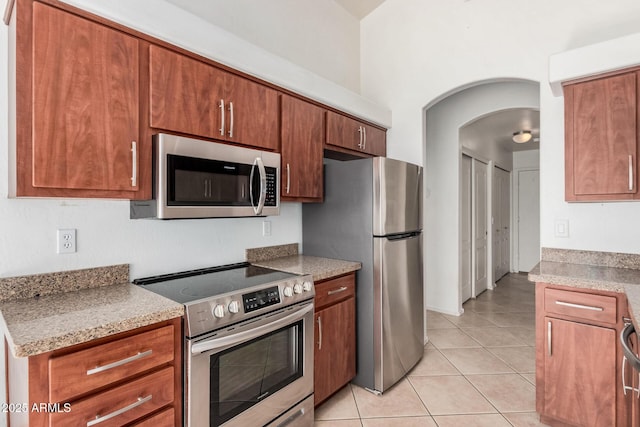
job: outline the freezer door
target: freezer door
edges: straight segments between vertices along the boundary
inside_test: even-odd
[[[373,215],[373,235],[380,236],[422,229],[422,168],[416,165],[392,159],[378,157],[373,159],[374,198]]]
[[[410,236],[389,238],[374,238],[374,297],[375,301],[374,318],[375,388],[382,393],[403,377],[422,358],[424,347],[423,292],[422,245],[422,234],[418,233]]]

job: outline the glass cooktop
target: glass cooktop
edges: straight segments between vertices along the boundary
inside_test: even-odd
[[[240,263],[195,270],[136,279],[133,283],[153,292],[180,303],[184,304],[194,301],[218,296],[224,294],[238,292],[248,288],[291,278],[298,275],[252,265],[248,263]]]

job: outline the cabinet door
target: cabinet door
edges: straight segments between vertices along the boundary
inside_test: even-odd
[[[386,156],[386,132],[374,127],[367,125],[362,125],[364,129],[364,139],[363,143],[364,147],[364,151],[375,156]]]
[[[544,348],[545,355],[544,368],[544,415],[573,425],[588,426],[616,426],[616,388],[618,384],[618,378],[616,374],[616,359],[617,335],[614,329],[593,326],[580,323],[545,317],[546,334]]]
[[[228,74],[226,84],[229,90],[225,97],[227,112],[226,139],[240,144],[277,151],[279,144],[279,116],[278,93],[274,90],[244,78]]]
[[[364,124],[358,121],[334,112],[328,110],[327,115],[327,125],[326,144],[343,148],[368,154],[375,156],[384,156],[386,153],[386,133],[379,129],[369,125]]]
[[[35,1],[33,5],[32,106],[32,187],[89,190],[137,190],[137,144],[139,133],[139,50],[138,40],[123,33]]]
[[[314,402],[316,406],[349,382],[355,375],[355,356],[356,352],[355,335],[355,298],[350,298],[344,301],[326,308],[317,312],[315,317],[314,392]]]
[[[329,111],[327,113],[327,126],[326,143],[332,145],[352,150],[358,151],[362,151],[362,128],[359,122],[345,116]]]
[[[282,95],[281,106],[281,144],[282,168],[281,187],[281,195],[284,200],[299,199],[313,199],[318,202],[323,198],[323,152],[324,130],[324,110],[314,105],[287,95]]]
[[[152,128],[168,130],[198,136],[223,139],[226,134],[223,124],[222,118],[225,113],[221,108],[220,102],[224,99],[224,84],[227,73],[207,64],[177,53],[151,44],[150,49],[150,124]]]
[[[565,96],[566,167],[567,181],[566,196],[567,200],[595,200],[632,198],[637,191],[637,79],[635,71],[625,74],[608,77],[567,86]]]

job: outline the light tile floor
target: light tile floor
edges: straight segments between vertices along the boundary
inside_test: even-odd
[[[347,385],[315,411],[316,427],[495,427],[527,427],[542,426],[535,411],[535,309],[534,284],[528,281],[525,274],[509,274],[500,280],[495,290],[486,292],[464,304],[464,315],[452,316],[427,311],[427,323],[429,342],[426,346],[423,358],[406,377],[381,396],[376,396],[355,385]]]

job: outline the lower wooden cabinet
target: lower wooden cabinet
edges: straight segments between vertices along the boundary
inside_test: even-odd
[[[182,424],[182,412],[181,408],[182,392],[181,319],[177,318],[113,336],[31,357],[17,359],[10,356],[8,360],[9,388],[8,403],[27,404],[29,410],[22,413],[13,413],[10,417],[10,427],[105,426],[135,425],[146,426],[169,426]],[[33,411],[34,407],[43,409]]]
[[[543,283],[536,283],[536,410],[540,414],[542,422],[551,426],[575,426],[586,427],[609,426],[627,426],[628,416],[621,381],[622,360],[623,356],[618,337],[623,327],[623,315],[626,311],[626,297],[621,294],[555,286]]]
[[[350,274],[322,282],[316,283],[314,375],[314,402],[316,407],[349,382],[356,375],[356,338],[355,329],[356,319],[355,296],[355,272]]]

